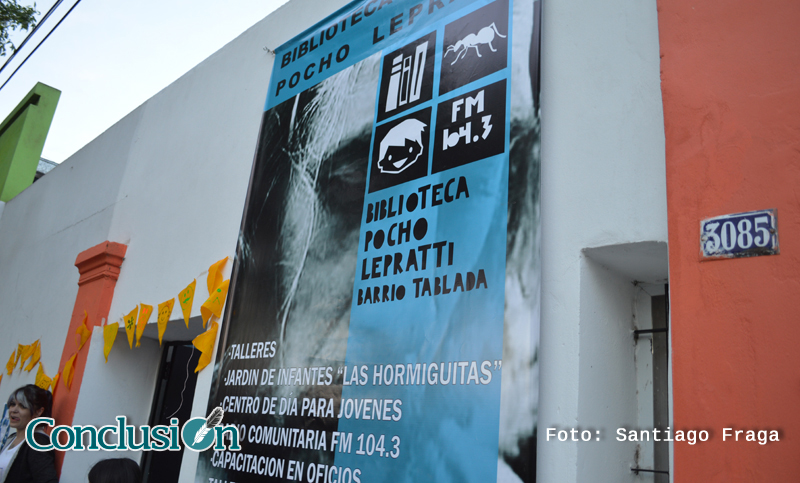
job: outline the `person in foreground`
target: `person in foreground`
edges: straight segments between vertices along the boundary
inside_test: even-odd
[[[36,451],[29,446],[25,439],[26,428],[33,419],[40,417],[52,417],[52,395],[49,390],[42,389],[34,385],[26,385],[12,392],[8,400],[10,427],[17,431],[7,439],[5,446],[0,451],[0,483],[58,483],[58,476],[55,466],[55,455],[53,450],[42,452]],[[33,436],[38,444],[46,444],[50,441],[48,435],[40,431],[34,431]]]
[[[102,459],[93,466],[88,475],[89,483],[142,483],[142,473],[137,463],[129,458]]]

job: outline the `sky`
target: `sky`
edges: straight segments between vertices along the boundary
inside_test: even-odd
[[[0,121],[5,118],[34,86],[39,81],[61,91],[61,97],[41,156],[57,163],[62,162],[141,104],[283,4],[286,0],[90,0],[82,0],[69,15],[0,91]],[[0,75],[1,86],[25,56],[67,12],[76,0],[65,0]],[[41,19],[56,0],[38,0],[35,5]],[[14,32],[11,37],[16,46],[24,39],[26,32]],[[19,0],[19,4],[30,5],[34,0]]]

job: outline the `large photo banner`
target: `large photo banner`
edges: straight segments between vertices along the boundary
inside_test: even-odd
[[[441,0],[411,1],[371,0],[353,2],[277,49],[243,221],[209,404],[225,410],[224,423],[239,426],[242,450],[201,452],[195,482],[303,481],[320,483],[439,482],[531,482],[535,481],[540,281],[538,62],[540,2],[531,0]]]

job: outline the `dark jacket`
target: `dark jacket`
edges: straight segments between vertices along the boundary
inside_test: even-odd
[[[28,445],[26,441],[23,441],[11,465],[6,472],[4,483],[58,483],[58,476],[55,466],[55,454],[54,450],[40,452],[33,449]],[[49,436],[43,433],[35,432],[34,438],[38,444],[47,445],[50,443]]]

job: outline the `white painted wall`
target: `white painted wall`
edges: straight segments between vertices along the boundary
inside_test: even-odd
[[[540,408],[537,453],[537,482],[619,482],[631,478],[621,459],[629,448],[611,443],[555,443],[545,441],[547,426],[601,428],[608,439],[627,413],[636,411],[635,402],[617,399],[634,382],[632,349],[617,339],[623,336],[626,319],[630,322],[633,304],[623,276],[583,257],[583,248],[647,241],[667,242],[667,221],[663,116],[661,100],[656,1],[612,0],[606,2],[547,0],[543,2],[542,55],[542,300]],[[603,363],[623,370],[623,359],[630,356],[631,365],[618,378],[607,380],[592,378],[593,362],[605,356],[613,356]],[[622,352],[608,351],[615,346]]]
[[[634,464],[635,444],[615,441],[615,430],[619,427],[636,427],[638,422],[632,315],[632,300],[635,294],[634,286],[626,279],[584,256],[581,265],[580,298],[580,332],[579,391],[577,423],[580,428],[590,428],[594,434],[593,441],[578,443],[578,464],[576,481],[613,481],[619,483],[635,480],[630,468]],[[595,441],[596,431],[600,431],[600,441]]]
[[[55,373],[77,291],[78,272],[73,263],[78,253],[107,239],[129,245],[109,317],[114,321],[141,302],[154,305],[177,295],[193,278],[197,278],[199,300],[205,293],[205,269],[219,258],[233,255],[273,58],[263,47],[274,48],[341,6],[345,1],[292,0],[155,96],[6,205],[0,219],[0,279],[5,289],[0,291],[0,356],[5,357],[20,343],[42,338],[45,368]],[[656,1],[611,0],[607,2],[545,0],[543,8],[542,75],[542,310],[538,482],[625,481],[624,445],[545,442],[547,426],[604,428],[607,436],[637,405],[626,400],[612,409],[593,405],[593,400],[616,402],[615,395],[636,377],[622,362],[634,350],[620,342],[633,306],[626,276],[582,255],[584,248],[639,242],[667,242],[663,123],[660,93]],[[116,346],[107,366],[102,363],[102,345],[94,337],[75,422],[88,422],[93,415],[128,414],[140,419],[152,396],[158,348],[148,342],[135,352]],[[210,370],[200,373],[192,414],[204,414],[211,380]],[[90,396],[115,377],[130,382],[119,389],[110,405]],[[609,382],[592,376],[594,360],[606,361],[624,372]],[[71,481],[82,481],[89,459],[69,456],[65,468]],[[28,373],[5,378],[0,389],[0,401],[15,387],[33,379]],[[192,482],[196,459],[186,452],[180,482]],[[189,338],[201,330],[193,326]],[[192,316],[200,314],[197,301]],[[172,320],[181,318],[177,307]]]
[[[148,424],[161,353],[157,340],[145,339],[135,351],[130,351],[125,333],[120,333],[116,339],[108,363],[104,363],[103,346],[103,330],[97,326],[93,331],[84,377],[72,425],[117,426],[116,416],[127,416],[127,424],[137,427]],[[140,462],[141,452],[125,451],[114,453],[82,451],[65,453],[61,482],[85,482],[90,469],[97,461],[111,457],[119,458],[128,457]],[[116,441],[110,435],[107,441],[112,444]],[[136,435],[138,442],[141,435]]]
[[[19,343],[28,344],[39,338],[42,343],[42,360],[46,373],[52,376],[57,372],[78,288],[79,273],[74,264],[78,253],[107,239],[120,182],[126,165],[126,158],[119,153],[132,143],[140,111],[134,111],[99,138],[53,170],[7,203],[0,219],[0,278],[3,288],[0,292],[0,330],[0,356],[4,363]],[[5,401],[12,390],[24,384],[33,383],[35,373],[17,373],[5,375],[0,386],[0,401]]]

